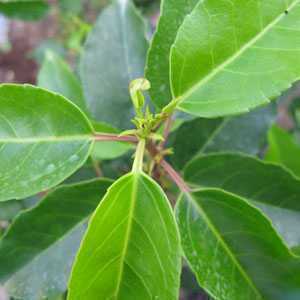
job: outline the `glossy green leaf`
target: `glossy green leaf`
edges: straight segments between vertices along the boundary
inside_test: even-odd
[[[0,13],[10,18],[15,18],[24,20],[29,21],[37,20],[43,17],[47,12],[49,8],[49,6],[46,1],[42,0],[1,0],[0,3]]]
[[[181,266],[179,238],[174,218],[168,200],[159,186],[146,175],[137,173],[130,173],[117,181],[113,184],[97,209],[91,221],[73,269],[69,289],[68,300],[80,299],[91,300],[97,299],[100,294],[102,299],[136,299],[151,300],[155,299],[168,300],[178,300],[179,278]]]
[[[116,0],[100,14],[94,28],[89,35],[86,42],[81,60],[81,65],[80,70],[84,91],[89,109],[94,119],[98,121],[103,121],[112,125],[118,128],[125,129],[132,125],[130,121],[134,114],[134,110],[130,98],[128,89],[130,81],[136,78],[143,77],[143,73],[147,48],[148,44],[145,37],[145,27],[142,19],[136,10],[131,0]]]
[[[252,203],[264,211],[272,220],[277,230],[291,247],[300,244],[300,233],[298,229],[300,225],[300,203],[298,200],[300,197],[300,180],[285,169],[275,164],[264,162],[253,157],[240,154],[219,153],[200,156],[189,163],[185,170],[185,177],[186,181],[195,186],[200,187],[220,188],[252,201]]]
[[[268,161],[277,163],[281,164],[286,167],[291,171],[297,176],[300,177],[300,145],[297,144],[292,134],[287,133],[282,129],[277,126],[273,126],[270,130],[268,136],[269,143],[269,147],[265,159]]]
[[[38,85],[41,87],[57,93],[62,95],[73,102],[80,108],[84,111],[87,111],[85,101],[80,83],[69,66],[61,57],[54,53],[49,51],[46,54],[45,58],[38,75]]]
[[[108,160],[116,158],[121,156],[128,152],[129,150],[133,149],[133,145],[129,143],[121,142],[100,141],[102,142],[97,142],[95,143],[91,154],[94,159],[99,160]],[[93,126],[97,132],[102,133],[116,134],[120,134],[121,132],[115,128],[107,124],[100,122],[95,122],[94,121]]]
[[[152,100],[157,107],[161,108],[167,104],[172,98],[170,83],[170,76],[169,72],[170,66],[169,59],[171,47],[175,40],[177,32],[184,19],[192,10],[199,1],[200,0],[161,0],[161,14],[148,54],[146,69],[146,77],[151,83],[151,88],[150,93]]]
[[[201,153],[231,151],[237,151],[247,153],[253,155],[259,154],[266,139],[266,135],[269,128],[274,121],[276,116],[276,105],[272,105],[257,109],[247,114],[235,117],[220,119],[209,119],[199,118],[185,123],[176,131],[173,144],[174,154],[171,161],[180,169],[190,160],[196,155]]]
[[[32,261],[37,259],[45,251],[64,238],[78,225],[83,223],[94,210],[110,185],[112,181],[104,179],[98,179],[76,184],[63,186],[50,193],[36,206],[31,209],[20,214],[14,221],[6,234],[0,241],[0,282],[5,282],[12,276],[29,265]],[[65,262],[60,261],[61,265]]]
[[[178,98],[181,102],[178,108],[189,113],[204,117],[215,117],[244,112],[269,101],[277,96],[294,82],[300,78],[300,66],[299,62],[300,48],[300,31],[298,30],[300,22],[300,8],[298,0],[249,1],[243,0],[223,1],[205,0],[199,2],[190,15],[186,17],[178,32],[176,40],[171,51],[171,80],[174,97]]]
[[[177,207],[177,218],[181,234],[184,253],[201,286],[206,289],[213,298],[219,300],[295,300],[300,298],[300,260],[293,255],[279,237],[268,219],[257,209],[245,200],[236,196],[217,189],[206,189],[189,194],[182,195]]]
[[[78,108],[61,96],[29,85],[0,85],[0,201],[24,198],[56,185],[72,174],[84,163],[88,156],[93,143],[91,139],[92,128],[90,123]]]

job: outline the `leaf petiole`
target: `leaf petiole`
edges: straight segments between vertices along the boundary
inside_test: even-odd
[[[116,134],[100,133],[95,133],[93,137],[95,141],[110,141],[125,142],[134,143],[138,143],[138,139],[134,136],[124,136]]]
[[[132,169],[133,174],[134,173],[141,173],[143,170],[143,162],[145,150],[146,143],[145,139],[141,139],[138,144],[136,150],[135,157]]]

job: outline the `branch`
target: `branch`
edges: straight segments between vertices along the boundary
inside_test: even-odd
[[[95,133],[94,136],[94,140],[97,141],[109,141],[124,142],[135,143],[135,145],[138,141],[138,139],[134,136],[121,136],[116,134],[100,133]]]
[[[138,144],[138,145],[136,149],[135,157],[132,169],[132,172],[137,173],[139,173],[143,171],[143,164],[144,156],[146,141],[143,139],[141,139]]]
[[[162,167],[173,181],[175,182],[178,187],[183,193],[187,193],[191,192],[191,190],[190,188],[183,179],[180,175],[167,161],[163,159],[160,163],[160,164]]]
[[[178,187],[182,192],[187,193],[191,191],[191,189],[189,187],[182,178],[180,174],[165,160],[162,157],[161,160],[160,160],[156,163],[161,166],[165,171]],[[160,153],[156,146],[152,143],[150,143],[147,145],[147,149],[151,156],[155,159],[157,159],[158,156],[159,158],[159,153]]]

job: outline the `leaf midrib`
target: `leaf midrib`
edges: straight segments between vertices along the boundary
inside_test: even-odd
[[[137,187],[140,174],[141,173],[132,173],[133,179],[132,189],[131,198],[131,203],[128,218],[128,223],[125,236],[124,245],[123,252],[122,250],[120,261],[120,269],[119,276],[117,281],[117,285],[115,294],[115,298],[118,299],[120,291],[122,279],[123,278],[125,261],[129,244],[129,241],[132,229],[134,211],[136,203],[137,197]]]
[[[16,137],[0,138],[0,144],[9,144],[7,143],[16,144],[26,144],[44,142],[64,142],[85,141],[90,141],[94,140],[92,134],[88,134],[86,135],[79,135],[59,136],[51,136],[31,137]]]
[[[176,97],[176,99],[180,100],[179,103],[179,107],[182,102],[202,86],[208,82],[221,71],[224,69],[235,60],[239,57],[249,48],[253,45],[280,21],[281,21],[282,18],[286,17],[286,15],[283,11],[282,14],[281,14],[271,22],[260,32],[252,39],[243,46],[242,45],[241,49],[218,66],[211,72],[197,83],[189,89],[186,91],[180,96]],[[289,11],[293,9],[300,1],[296,0],[292,3],[291,3],[289,7],[287,7],[287,11]],[[176,43],[178,38],[178,34],[177,37],[172,47],[172,49],[176,48]],[[172,52],[171,54],[171,59],[172,57]],[[172,70],[171,68],[171,72],[172,74]],[[184,22],[183,25],[181,26],[184,26]]]
[[[260,292],[255,286],[254,282],[252,280],[247,274],[238,260],[232,253],[229,248],[227,244],[223,238],[218,232],[214,224],[209,217],[205,212],[201,205],[193,198],[191,194],[186,194],[187,198],[191,200],[191,202],[198,212],[198,213],[204,217],[205,221],[206,222],[216,238],[223,247],[226,252],[240,272],[240,273],[245,279],[249,284],[253,290],[260,298],[260,299],[264,299],[263,298]]]

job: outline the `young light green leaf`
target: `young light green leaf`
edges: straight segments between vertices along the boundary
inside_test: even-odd
[[[297,176],[300,177],[300,145],[298,145],[292,135],[286,132],[282,129],[275,125],[270,129],[268,135],[269,147],[265,159],[268,161],[277,163],[281,164],[286,167],[291,171]]]
[[[21,20],[30,21],[37,20],[43,17],[47,12],[49,8],[49,6],[46,1],[42,0],[1,0],[0,3],[0,13],[1,13],[10,18],[23,19]]]
[[[129,143],[123,142],[118,142],[103,141],[95,143],[91,154],[94,159],[99,160],[110,160],[119,157],[123,155],[132,149],[133,149],[133,145]],[[93,122],[93,126],[96,132],[103,133],[118,134],[121,132],[120,131],[113,127],[109,125],[102,122]]]
[[[94,119],[98,121],[103,121],[121,129],[127,129],[132,125],[130,121],[134,115],[134,111],[130,98],[128,88],[130,81],[136,78],[143,77],[143,72],[148,44],[145,37],[145,26],[143,20],[136,10],[131,0],[117,0],[102,12],[98,19],[94,28],[89,35],[82,55],[80,71],[88,107]]]
[[[87,111],[82,89],[80,83],[67,63],[59,56],[53,52],[48,51],[44,61],[38,75],[38,85],[41,87],[57,93],[62,95],[74,103],[85,112]]]
[[[234,300],[284,300],[288,299],[295,300],[300,297],[300,260],[293,255],[279,237],[269,221],[260,211],[243,199],[218,189],[205,189],[194,193],[182,195],[177,206],[177,218],[181,234],[184,253],[201,286],[215,299]]]
[[[298,200],[300,196],[300,180],[295,177],[285,169],[275,164],[264,162],[253,157],[240,154],[221,153],[217,154],[202,155],[190,162],[185,169],[185,177],[186,181],[195,186],[199,187],[220,188],[249,200],[271,218],[276,228],[290,247],[300,244],[300,234],[298,229],[300,225],[300,204]]]
[[[90,123],[78,108],[61,96],[54,94],[42,89],[27,85],[0,85],[0,201],[23,198],[52,187],[61,182],[77,170],[86,160],[92,147],[92,128]]]
[[[174,141],[172,145],[175,153],[172,157],[172,162],[180,169],[197,154],[203,153],[227,151],[237,151],[247,153],[253,155],[257,155],[261,150],[265,140],[268,129],[274,121],[276,116],[276,104],[257,109],[247,114],[235,117],[212,119],[207,119],[201,118],[192,120],[183,124],[174,134]]]
[[[142,114],[142,110],[144,106],[145,102],[145,97],[143,93],[145,91],[149,90],[151,86],[150,87],[150,83],[147,79],[141,78],[137,78],[139,79],[134,79],[134,80],[130,82],[129,88],[131,99],[135,108],[137,115]]]
[[[199,1],[200,0],[162,0],[161,5],[161,14],[158,25],[151,44],[148,54],[146,69],[146,77],[151,81],[151,88],[150,93],[153,103],[159,108],[163,108],[172,98],[170,83],[170,76],[169,71],[170,67],[169,60],[171,45],[174,43],[178,30],[184,19],[192,10]]]
[[[213,0],[205,0],[199,2],[191,14],[186,17],[179,31],[171,52],[171,79],[173,94],[180,102],[179,108],[189,113],[204,117],[215,117],[244,112],[262,104],[267,103],[278,95],[300,77],[300,66],[299,62],[300,48],[300,33],[299,29],[300,11],[299,0],[277,1],[266,0],[244,1],[237,0],[217,2]]]
[[[151,300],[155,299],[168,300],[178,300],[179,278],[181,266],[179,238],[174,218],[168,200],[159,186],[145,174],[139,173],[130,173],[120,179],[111,186],[95,213],[83,242],[72,272],[68,296],[68,300],[93,300],[100,296],[104,299],[136,299]]]
[[[70,185],[61,186],[49,194],[36,206],[29,210],[22,212],[14,221],[5,235],[0,241],[0,282],[5,282],[13,275],[23,270],[47,250],[61,240],[67,237],[76,226],[83,223],[94,210],[110,185],[112,181],[105,179],[98,179]],[[59,264],[65,264],[62,260]]]

